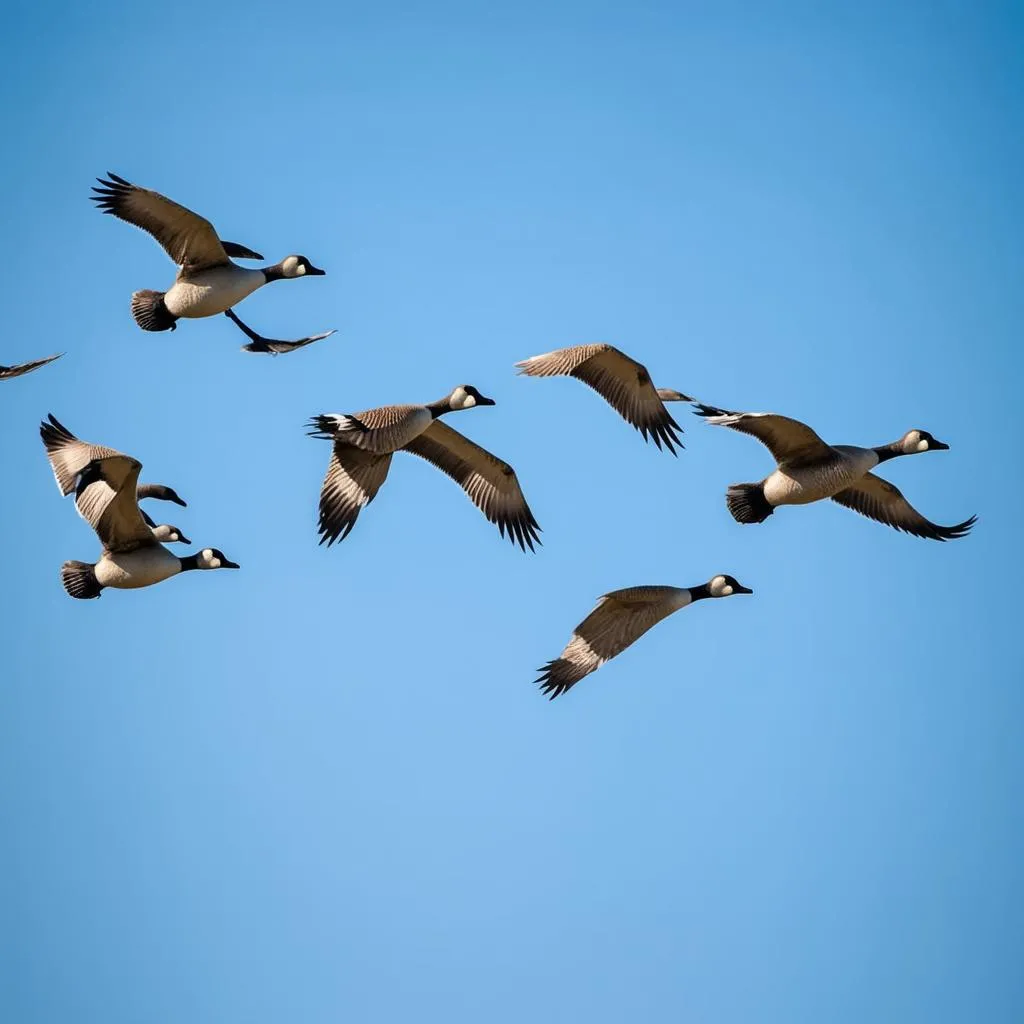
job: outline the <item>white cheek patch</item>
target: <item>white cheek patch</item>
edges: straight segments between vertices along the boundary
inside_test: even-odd
[[[220,568],[222,564],[220,560],[216,558],[211,558],[209,565],[211,569],[215,569]]]
[[[303,276],[306,272],[305,266],[302,264],[298,264],[295,271],[295,276]]]
[[[919,452],[923,452],[928,450],[929,444],[927,440],[922,439],[918,442],[916,450]]]
[[[721,596],[729,596],[733,594],[733,588],[727,584],[721,591]]]
[[[213,556],[212,549],[203,549],[202,554],[204,560],[210,560]]]
[[[470,408],[476,405],[476,399],[471,395],[467,395],[463,401],[463,408]]]

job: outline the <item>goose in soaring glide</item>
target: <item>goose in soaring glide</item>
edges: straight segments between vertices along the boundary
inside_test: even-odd
[[[61,357],[62,353],[21,364],[6,366],[0,364],[0,380],[12,379],[29,373]]]
[[[222,241],[210,221],[154,191],[142,188],[108,171],[108,179],[98,179],[100,188],[94,186],[92,199],[103,212],[141,228],[154,237],[178,267],[177,279],[168,291],[140,290],[131,295],[131,314],[140,328],[147,331],[175,330],[177,319],[209,317],[223,312],[251,339],[243,350],[277,355],[328,337],[332,331],[289,342],[263,337],[242,322],[231,308],[259,288],[272,281],[326,274],[301,255],[290,255],[275,265],[250,270],[235,263],[233,259],[263,260],[263,256],[237,243]]]
[[[645,366],[609,344],[600,343],[572,346],[529,358],[515,364],[521,374],[535,377],[572,376],[591,387],[647,440],[651,439],[660,450],[663,445],[674,455],[676,446],[683,447],[678,436],[682,429],[665,408],[665,402],[692,402],[691,398],[675,390],[655,387]]]
[[[699,586],[687,588],[667,586],[640,586],[614,591],[602,596],[594,610],[576,627],[569,642],[559,657],[549,662],[541,669],[537,680],[542,692],[552,700],[629,647],[661,620],[698,600],[754,593],[731,576],[722,574]]]
[[[426,405],[397,405],[380,407],[353,414],[322,414],[312,418],[310,436],[331,440],[334,447],[321,491],[319,523],[320,543],[329,545],[346,537],[353,527],[361,510],[372,501],[387,477],[393,454],[402,450],[422,457],[457,482],[488,520],[497,525],[500,533],[524,549],[539,542],[539,527],[528,506],[513,468],[438,419],[454,411],[496,404],[471,385],[460,385],[440,400]]]
[[[174,527],[156,526],[139,510],[139,497],[158,497],[184,504],[171,489],[158,485],[139,485],[140,462],[115,450],[80,441],[51,415],[40,425],[40,433],[59,488],[64,496],[74,491],[77,510],[96,532],[104,548],[97,562],[65,561],[60,572],[66,593],[77,599],[97,598],[105,588],[132,589],[150,586],[187,570],[238,569],[219,549],[207,548],[180,559],[163,546],[162,540],[187,542]]]
[[[943,541],[964,537],[977,520],[975,516],[953,526],[935,525],[913,508],[897,487],[870,471],[879,464],[896,457],[949,449],[947,445],[920,428],[911,430],[894,442],[872,448],[827,444],[805,423],[773,413],[732,412],[698,403],[696,413],[712,425],[729,427],[757,438],[769,449],[777,464],[775,471],[758,483],[733,484],[727,489],[726,502],[731,515],[740,523],[762,523],[778,506],[806,504],[828,498],[869,518],[919,537]]]

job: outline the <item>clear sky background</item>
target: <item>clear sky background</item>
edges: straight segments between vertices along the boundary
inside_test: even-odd
[[[1024,187],[1024,13],[1018,4],[627,4],[126,4],[25,4],[7,13],[0,53],[4,90],[2,363],[66,350],[63,361],[0,387],[3,681],[0,685],[0,1019],[21,1024],[503,1022],[1014,1022],[1024,1019],[1020,406]],[[780,512],[759,528],[735,525],[723,505],[725,485],[766,474],[770,457],[754,440],[705,426],[682,408],[687,448],[678,460],[654,450],[579,382],[517,378],[513,362],[560,346],[607,339],[647,363],[656,382],[732,408],[788,412],[838,443],[880,444],[923,426],[952,450],[889,464],[884,473],[938,523],[981,517],[969,539],[944,545],[904,536],[830,504]],[[314,513],[329,447],[303,434],[310,414],[434,399],[466,381],[498,401],[450,423],[515,465],[544,535],[536,556],[514,550],[445,477],[413,457],[396,457],[388,484],[342,546],[317,548]],[[282,338],[337,327],[333,339],[279,360],[239,353],[244,337],[223,318],[183,324],[175,334],[142,334],[127,312],[132,289],[169,286],[174,268],[147,236],[92,209],[88,186],[108,169],[178,199],[272,260],[300,251],[329,276],[268,287],[239,310],[257,329]],[[77,603],[59,585],[61,561],[96,557],[97,540],[55,488],[36,429],[49,410],[85,439],[127,450],[190,503],[151,509],[244,567]],[[719,571],[735,574],[756,595],[686,609],[555,703],[530,684],[603,591],[641,583],[698,584]]]

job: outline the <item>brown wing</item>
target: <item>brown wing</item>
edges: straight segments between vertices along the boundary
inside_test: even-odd
[[[92,460],[80,473],[75,497],[76,507],[82,517],[94,528],[106,551],[116,552],[133,550],[143,545],[156,543],[152,531],[138,507],[137,488],[141,463],[128,456],[118,454]]]
[[[669,413],[652,382],[646,367],[607,343],[572,347],[537,356],[516,364],[524,375],[537,376],[569,375],[579,379],[597,392],[628,422],[640,431],[646,441],[649,436],[659,449],[664,445],[675,455],[674,445],[682,446],[678,434],[683,430]]]
[[[537,682],[545,695],[552,699],[568,690],[577,682],[626,649],[660,621],[684,605],[687,592],[678,588],[663,586],[646,586],[616,591],[601,597],[595,609],[576,627],[570,640],[559,657],[542,666]]]
[[[192,271],[227,264],[229,259],[213,226],[208,220],[154,191],[141,188],[108,171],[108,179],[97,179],[101,187],[92,187],[96,195],[91,197],[101,210],[146,231],[154,237],[177,265]]]
[[[392,454],[373,454],[338,441],[333,444],[332,454],[321,490],[319,509],[319,525],[320,543],[330,545],[345,538],[352,529],[361,510],[372,501],[385,481],[391,464]]]
[[[440,421],[436,419],[425,431],[404,445],[404,450],[426,459],[457,482],[489,521],[497,525],[501,536],[506,536],[524,550],[528,547],[533,552],[535,543],[540,543],[539,527],[524,497],[517,477],[512,467]]]
[[[21,376],[39,368],[61,357],[62,353],[17,365],[7,366],[0,366],[0,380],[10,379]]]
[[[89,444],[78,439],[50,413],[47,421],[41,424],[40,433],[59,488],[65,496],[75,490],[77,476],[94,460],[112,456],[120,456],[121,453],[111,448]]]
[[[833,453],[833,449],[812,429],[800,421],[772,413],[756,413],[732,412],[696,402],[696,415],[702,416],[712,425],[726,426],[756,438],[768,447],[779,465],[800,461],[825,457]]]
[[[865,516],[901,531],[923,538],[944,541],[961,538],[968,533],[976,521],[976,515],[954,526],[943,526],[931,522],[914,509],[896,486],[872,473],[867,473],[857,484],[834,495],[832,500]]]

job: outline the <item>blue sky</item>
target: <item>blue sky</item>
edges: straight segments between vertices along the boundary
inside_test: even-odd
[[[1020,6],[997,4],[774,4],[352,5],[186,4],[149,9],[24,4],[7,17],[0,53],[5,92],[3,363],[66,350],[63,361],[0,388],[5,667],[0,692],[0,1018],[24,1023],[378,1022],[1010,1022],[1024,1017],[1022,881],[1019,429],[1024,73]],[[833,442],[880,444],[921,426],[952,445],[948,453],[891,463],[884,473],[936,522],[981,517],[969,539],[941,546],[898,534],[830,504],[781,512],[759,528],[735,525],[723,505],[725,485],[765,474],[769,456],[754,441],[686,419],[686,452],[659,455],[578,382],[516,378],[513,362],[559,346],[608,339],[647,363],[656,382],[731,407],[800,416]],[[498,401],[451,423],[515,465],[544,535],[534,557],[511,548],[441,473],[405,457],[348,540],[329,551],[316,547],[315,507],[329,447],[303,435],[310,414],[434,398],[467,381]],[[96,539],[55,489],[36,430],[50,410],[84,438],[128,451],[190,502],[164,517],[243,564],[240,573],[193,574],[145,591],[74,603],[60,590],[59,563],[96,555]],[[109,169],[200,210],[228,237],[276,259],[297,250],[329,276],[266,288],[239,311],[257,329],[283,338],[336,327],[333,339],[277,361],[238,352],[244,338],[222,317],[158,336],[137,331],[127,311],[133,289],[168,286],[174,269],[147,236],[92,210],[88,186]],[[697,584],[717,572],[734,573],[756,596],[688,608],[553,704],[530,684],[603,591],[641,583]]]

